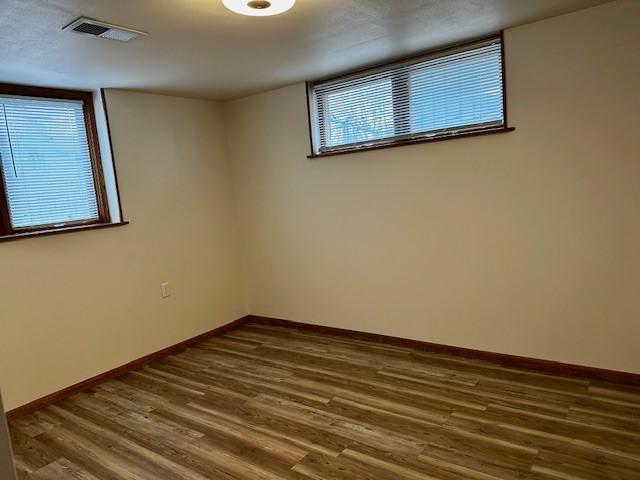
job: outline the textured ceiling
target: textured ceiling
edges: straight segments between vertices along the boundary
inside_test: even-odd
[[[227,11],[219,0],[0,0],[0,81],[72,88],[114,87],[216,99],[229,99],[305,80],[311,80],[497,31],[501,29],[601,4],[608,0],[298,0],[293,10],[281,16],[261,18],[240,16]],[[148,36],[127,44],[62,32],[61,28],[81,15],[150,32]]]

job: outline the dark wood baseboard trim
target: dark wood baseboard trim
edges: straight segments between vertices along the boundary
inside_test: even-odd
[[[12,420],[46,407],[74,394],[90,388],[111,379],[118,377],[147,364],[167,356],[178,353],[197,343],[213,337],[222,335],[229,331],[240,327],[248,321],[250,317],[246,316],[230,323],[155,352],[103,373],[33,401],[27,404],[11,410],[6,413],[8,419]]]
[[[5,414],[9,420],[15,419],[46,407],[72,395],[114,378],[116,378],[166,356],[178,353],[197,343],[238,328],[249,322],[290,328],[390,345],[414,348],[420,350],[487,361],[501,366],[519,368],[566,376],[577,377],[640,387],[640,374],[631,373],[563,363],[559,362],[465,348],[364,332],[253,315],[248,315],[235,321],[145,356],[56,392],[9,411]]]
[[[595,380],[635,386],[640,386],[640,374],[576,365],[553,361],[484,351],[388,336],[325,326],[297,322],[273,318],[250,315],[248,321],[268,325],[293,328],[348,338],[397,346],[414,348],[420,350],[488,361],[501,366],[526,369],[563,376],[580,377],[591,380]]]

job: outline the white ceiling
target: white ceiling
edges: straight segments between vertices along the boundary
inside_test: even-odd
[[[601,4],[608,0],[298,0],[291,12],[275,17],[245,17],[227,11],[219,0],[0,0],[0,81],[71,88],[114,87],[216,99],[229,99],[305,80],[311,80],[494,32],[501,29]],[[61,28],[81,15],[150,32],[147,36],[127,44],[63,32]]]

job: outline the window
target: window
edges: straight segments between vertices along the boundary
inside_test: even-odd
[[[6,236],[24,233],[108,223],[110,219],[101,163],[93,105],[93,98],[91,92],[83,92],[0,85],[0,235]]]
[[[313,156],[338,153],[481,133],[513,130],[506,128],[506,116],[503,67],[502,36],[497,36],[485,40],[443,50],[406,61],[368,70],[336,79],[308,84],[309,106]]]

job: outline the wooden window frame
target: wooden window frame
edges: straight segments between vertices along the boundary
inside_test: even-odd
[[[441,141],[446,140],[515,131],[515,127],[508,127],[507,102],[507,85],[505,59],[505,53],[504,30],[498,33],[428,51],[381,64],[373,65],[369,67],[314,81],[306,82],[306,94],[310,148],[311,154],[306,157],[312,159],[410,145]],[[455,49],[469,47],[481,42],[498,38],[501,45],[502,91],[503,122],[502,126],[478,126],[468,129],[462,129],[458,132],[433,133],[418,134],[411,138],[402,138],[402,135],[386,140],[380,140],[372,144],[361,145],[357,144],[351,144],[325,151],[319,151],[314,132],[314,125],[317,121],[313,115],[318,115],[314,103],[314,89],[317,84],[346,79],[375,70],[383,70],[404,62],[409,62],[423,58],[430,55],[442,54]],[[399,89],[406,87],[393,79],[393,99],[395,108]],[[403,132],[407,127],[394,119],[396,130]]]
[[[82,101],[89,153],[92,167],[98,214],[98,219],[84,220],[80,221],[14,228],[11,223],[8,198],[2,169],[0,165],[0,237],[16,237],[43,232],[49,233],[76,229],[80,227],[102,226],[110,224],[110,217],[108,201],[102,163],[92,92],[88,91],[58,89],[0,83],[0,94],[35,98]]]

